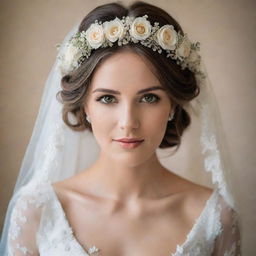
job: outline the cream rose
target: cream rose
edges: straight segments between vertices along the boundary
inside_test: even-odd
[[[65,53],[62,58],[62,63],[61,65],[62,71],[66,73],[72,70],[72,68],[76,67],[78,65],[78,61],[81,56],[82,58],[82,54],[81,50],[74,46],[70,43],[68,43]]]
[[[163,25],[157,32],[157,39],[158,43],[163,49],[168,50],[174,50],[176,46],[177,40],[178,40],[177,33],[172,25]]]
[[[149,37],[149,36],[151,32],[151,27],[152,29],[150,22],[144,17],[139,17],[135,18],[131,25],[129,32],[131,36],[138,40],[143,40]]]
[[[89,28],[87,29],[85,33],[86,35],[86,39],[90,46],[95,49],[99,48],[103,43],[105,40],[104,32],[103,27],[102,25],[98,24],[91,24]]]
[[[119,39],[123,37],[124,33],[124,26],[120,19],[116,17],[114,20],[107,22],[109,21],[107,21],[103,23],[103,27],[105,35],[105,36],[109,41],[114,42]]]
[[[191,44],[189,40],[188,39],[184,39],[180,46],[177,48],[176,52],[178,55],[178,56],[186,58],[187,57],[190,55],[191,48]]]

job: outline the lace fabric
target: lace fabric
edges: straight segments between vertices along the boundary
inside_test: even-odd
[[[240,234],[238,214],[221,198],[219,203],[221,210],[220,220],[222,224],[221,232],[219,236],[217,238],[215,242],[215,246],[213,256],[221,255],[228,256],[241,256],[241,239]]]
[[[13,210],[11,217],[10,227],[8,235],[8,256],[40,255],[44,256],[53,255],[70,255],[87,256],[91,255],[96,256],[104,256],[104,252],[98,255],[97,247],[93,246],[87,250],[80,244],[75,237],[72,229],[69,224],[61,204],[50,182],[36,187],[27,187],[22,190]],[[215,189],[188,235],[185,241],[182,245],[177,245],[176,252],[165,256],[194,256],[213,255],[236,256],[240,255],[240,235],[237,214],[225,201],[217,189]]]

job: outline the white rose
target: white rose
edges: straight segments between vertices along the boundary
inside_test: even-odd
[[[176,53],[179,55],[177,56],[183,57],[185,58],[189,56],[191,49],[191,44],[189,40],[188,39],[184,39],[180,46],[177,48]]]
[[[131,25],[130,29],[129,31],[131,36],[138,40],[143,40],[149,37],[149,36],[151,32],[151,27],[152,29],[150,22],[144,17],[138,17],[136,18],[135,18]]]
[[[157,32],[157,39],[158,43],[163,49],[168,50],[174,50],[176,46],[177,40],[178,40],[177,33],[172,25],[163,25]]]
[[[115,20],[109,21],[109,22],[107,21],[103,23],[103,27],[104,31],[106,37],[109,41],[114,42],[117,40],[122,38],[124,34],[124,26],[120,19],[116,17]]]
[[[86,35],[86,39],[90,46],[95,49],[99,48],[105,40],[103,26],[99,24],[91,24],[89,28],[87,29],[85,33]]]
[[[78,61],[81,56],[82,58],[82,53],[80,49],[74,46],[73,45],[72,43],[68,43],[67,46],[65,53],[62,57],[62,61],[61,65],[62,71],[66,73],[72,70],[72,68],[78,65]]]

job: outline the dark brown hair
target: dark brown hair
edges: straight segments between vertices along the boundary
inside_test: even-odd
[[[84,101],[94,73],[99,63],[116,53],[125,50],[130,50],[143,57],[151,63],[154,69],[155,74],[163,86],[167,89],[167,93],[175,110],[174,118],[168,123],[164,137],[159,147],[164,148],[177,146],[176,150],[180,147],[182,133],[189,125],[191,121],[190,116],[184,108],[185,105],[199,94],[200,90],[195,78],[195,74],[187,69],[182,70],[180,66],[176,64],[176,62],[170,58],[166,58],[164,52],[160,54],[138,43],[131,43],[120,47],[116,41],[112,47],[100,48],[93,50],[90,57],[84,61],[80,67],[66,75],[62,77],[61,82],[62,90],[58,92],[57,97],[63,104],[63,119],[66,124],[74,130],[80,131],[88,129],[92,132],[91,124],[86,120],[84,110]],[[151,24],[157,21],[160,27],[166,24],[174,25],[174,29],[184,35],[183,31],[178,22],[162,9],[153,5],[141,1],[137,1],[126,7],[117,2],[101,5],[92,10],[82,21],[79,27],[79,31],[86,31],[92,23],[96,20],[104,22],[117,18],[122,19],[123,16],[132,16],[137,17],[147,14]],[[68,117],[71,112],[76,118],[76,123],[71,123]]]

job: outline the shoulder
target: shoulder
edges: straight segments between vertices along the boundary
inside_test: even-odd
[[[194,185],[187,191],[186,196],[187,205],[190,207],[192,205],[196,212],[200,211],[201,212],[206,205],[207,201],[210,199],[213,194],[214,190],[210,188],[195,184],[197,185]]]
[[[11,201],[12,208],[10,216],[10,226],[9,235],[11,240],[15,241],[16,239],[21,240],[27,238],[32,239],[34,232],[39,226],[42,212],[42,208],[45,203],[49,198],[46,193],[47,189],[46,186],[41,187],[39,186],[35,186],[32,184],[28,184],[16,192],[12,198]],[[23,236],[20,236],[22,232]]]
[[[214,193],[216,196],[213,204],[212,205],[214,210],[211,213],[218,218],[221,224],[221,227],[226,230],[230,230],[233,232],[238,229],[239,223],[239,215],[237,211],[227,203],[225,199],[220,193],[218,189],[215,190],[204,186],[198,185],[193,184],[190,190],[187,191],[186,200],[186,204],[187,210],[191,212],[195,216],[199,216],[199,213],[205,208],[207,203]]]
[[[85,188],[81,188],[78,184],[77,180],[74,179],[74,177],[70,177],[72,178],[66,179],[67,180],[57,182],[52,184],[52,188],[53,188],[56,195],[61,204],[63,209],[67,211],[70,205],[71,205],[75,202],[81,202],[89,204],[87,203],[93,202],[92,197],[88,192],[87,194],[86,186],[83,187]]]
[[[199,203],[204,204],[205,201],[211,196],[214,191],[214,189],[198,184],[178,176],[176,176],[175,179],[177,190],[177,192],[181,194],[185,200],[190,202],[191,203],[195,203],[195,204]]]
[[[82,195],[86,198],[89,194],[87,189],[90,182],[87,176],[86,178],[84,172],[83,173],[79,173],[71,177],[64,180],[53,183],[52,182],[52,186],[58,197],[61,201],[67,201],[69,197],[71,198],[75,196]]]
[[[178,193],[180,199],[182,211],[187,215],[189,219],[194,220],[199,216],[205,208],[207,203],[210,199],[214,192],[214,189],[201,185],[197,184],[185,179],[181,178],[179,182],[180,191]]]
[[[13,206],[14,210],[20,210],[27,213],[28,214],[34,215],[39,212],[42,207],[50,198],[49,184],[42,184],[38,185],[32,184],[28,184],[15,193],[12,199]]]
[[[198,205],[199,207],[205,204],[208,199],[210,198],[214,191],[213,189],[208,187],[196,184],[193,183],[188,189],[185,193],[187,199],[191,204]]]

